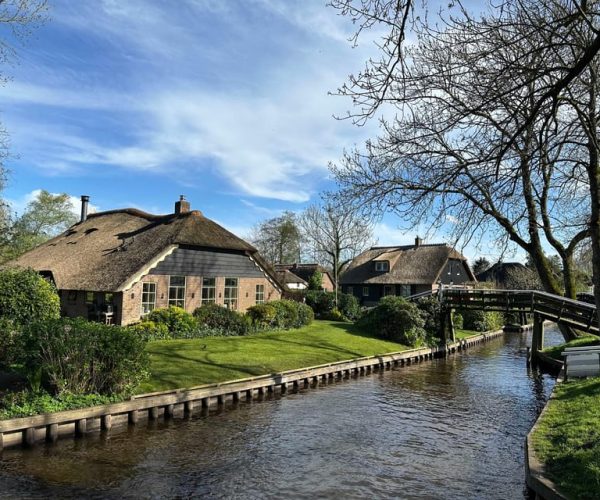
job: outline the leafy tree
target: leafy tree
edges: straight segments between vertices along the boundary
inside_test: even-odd
[[[485,271],[490,268],[491,264],[488,259],[484,257],[479,257],[481,258],[476,259],[473,265],[472,269],[474,274],[476,275]]]
[[[279,217],[269,219],[262,222],[255,227],[251,236],[252,241],[259,251],[262,256],[271,264],[281,264],[299,262],[300,258],[300,233],[297,222],[296,215],[292,212],[286,211]]]
[[[15,258],[65,230],[72,225],[77,222],[77,217],[72,211],[73,207],[69,197],[66,193],[56,195],[42,189],[35,199],[28,204],[24,213],[9,224],[8,229],[0,241],[0,261],[6,261]]]
[[[321,290],[323,285],[323,274],[317,269],[311,276],[309,279],[308,284],[308,289],[311,290]]]

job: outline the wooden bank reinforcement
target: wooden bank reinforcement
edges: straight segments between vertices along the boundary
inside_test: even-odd
[[[59,437],[70,436],[81,437],[90,432],[99,431],[106,432],[117,426],[135,425],[142,420],[168,419],[177,416],[191,416],[194,410],[201,409],[205,411],[212,405],[222,405],[263,396],[267,393],[286,393],[288,389],[297,390],[316,386],[320,383],[365,375],[378,370],[384,370],[446,356],[503,335],[503,330],[469,337],[440,347],[413,349],[394,353],[372,356],[260,376],[182,389],[138,395],[124,402],[0,421],[0,449],[19,445],[30,446],[42,441],[55,442]]]

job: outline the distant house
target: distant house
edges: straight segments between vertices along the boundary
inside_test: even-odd
[[[334,289],[334,281],[330,272],[323,267],[317,264],[301,264],[295,263],[293,264],[276,264],[275,268],[278,273],[282,273],[288,271],[297,277],[305,283],[304,289],[308,286],[308,282],[315,271],[319,271],[323,274],[322,288],[323,290],[332,292]],[[299,281],[291,286],[290,289],[302,289],[302,282]]]
[[[511,288],[514,286],[509,283],[509,277],[512,275],[522,273],[528,274],[532,271],[520,262],[499,262],[494,264],[489,268],[487,270],[477,274],[477,280],[481,282],[490,282],[494,284],[497,289],[504,289]]]
[[[9,264],[33,268],[53,280],[59,290],[62,313],[67,316],[80,316],[124,325],[135,322],[154,309],[175,305],[191,312],[204,303],[214,303],[242,311],[255,304],[280,298],[283,287],[279,282],[275,271],[265,264],[255,248],[197,211],[190,211],[190,204],[182,197],[175,205],[175,213],[166,215],[153,215],[131,208],[95,213],[87,216],[88,197],[82,197],[82,219],[65,232],[23,255]]]
[[[295,291],[302,290],[308,288],[308,282],[298,276],[287,269],[276,270],[280,283],[284,284],[288,290]]]
[[[417,238],[414,245],[404,246],[373,247],[356,257],[350,264],[340,278],[342,292],[355,295],[363,305],[375,305],[383,296],[390,295],[409,296],[436,289],[441,285],[456,285],[476,281],[465,257],[453,248],[445,244],[423,244],[421,239]]]

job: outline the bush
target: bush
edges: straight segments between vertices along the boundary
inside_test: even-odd
[[[314,271],[314,272],[310,277],[308,281],[308,289],[311,290],[321,290],[323,285],[323,275],[318,269]]]
[[[250,328],[249,319],[235,311],[221,306],[214,303],[204,304],[195,310],[193,314],[197,322],[199,327],[204,332],[199,332],[197,336],[205,336],[218,334],[226,336],[229,335],[233,336],[244,335],[248,333]]]
[[[372,309],[359,321],[359,325],[369,331],[374,335],[381,338],[398,342],[408,346],[415,347],[423,344],[426,338],[426,333],[424,329],[425,322],[419,310],[415,304],[407,301],[404,298],[396,296],[388,296],[381,299],[378,305]]]
[[[4,318],[0,318],[0,367],[7,368],[12,364],[19,362],[22,356],[19,354],[21,326],[9,319]]]
[[[171,307],[155,309],[146,316],[146,320],[157,324],[161,324],[166,326],[170,334],[171,338],[188,338],[191,334],[197,330],[198,326],[196,319],[182,308],[173,306],[169,306]]]
[[[307,305],[302,303],[298,303],[298,327],[306,326],[311,324],[314,319],[314,313],[312,308]]]
[[[321,318],[326,320],[335,321],[345,321],[345,318],[346,319],[342,313],[339,309],[334,307],[332,310],[326,313],[322,314]]]
[[[452,314],[453,324],[455,329],[463,329],[464,327],[464,321],[463,316],[459,313],[453,310]]]
[[[127,327],[129,329],[141,338],[146,341],[161,340],[165,340],[173,338],[166,324],[164,323],[158,323],[147,320],[141,322]]]
[[[258,304],[249,308],[246,313],[251,320],[253,326],[257,329],[268,329],[273,328],[277,311],[275,307],[269,303]]]
[[[461,312],[463,319],[463,323],[465,329],[483,332],[497,330],[501,328],[504,324],[504,318],[502,313],[494,311],[488,311],[488,312],[477,310],[465,310]]]
[[[76,394],[112,394],[130,391],[147,377],[149,360],[145,348],[146,343],[131,329],[89,322],[80,318],[65,318],[36,323],[24,328],[22,336],[23,362],[27,377],[31,380],[39,378],[54,392],[59,393],[69,392]]]
[[[361,314],[361,310],[359,302],[357,298],[353,294],[349,294],[340,293],[338,296],[338,308],[340,313],[347,319],[353,321],[357,320]]]
[[[415,302],[425,322],[424,327],[428,334],[437,337],[441,331],[441,319],[442,309],[439,300],[435,297],[424,297],[419,299]]]
[[[60,315],[60,300],[55,287],[34,270],[30,269],[11,268],[0,271],[0,318],[9,319],[20,325],[51,319],[57,319]]]
[[[293,301],[283,299],[280,300],[269,302],[274,308],[276,312],[274,324],[275,328],[285,329],[296,328],[299,322],[298,303]]]
[[[306,304],[312,308],[316,316],[320,316],[333,310],[335,306],[335,295],[333,292],[319,291],[311,291],[306,292]]]

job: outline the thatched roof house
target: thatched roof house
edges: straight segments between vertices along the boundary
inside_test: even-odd
[[[334,287],[334,280],[329,271],[319,264],[313,263],[301,264],[296,263],[292,264],[276,264],[274,267],[278,273],[285,273],[286,270],[293,275],[286,278],[292,280],[294,275],[301,280],[294,282],[294,286],[287,286],[292,289],[299,289],[306,288],[310,279],[317,270],[323,275],[322,289],[326,291],[333,291]],[[301,286],[303,281],[307,285]]]
[[[475,281],[475,277],[472,272],[465,257],[453,248],[445,244],[425,244],[417,237],[415,245],[383,247],[373,247],[356,257],[345,270],[340,279],[343,292],[354,294],[366,305],[376,303],[383,295],[397,295],[408,296],[435,289],[441,284],[454,285]]]
[[[77,316],[95,314],[101,309],[112,311],[114,322],[126,324],[138,320],[142,314],[158,306],[180,305],[191,311],[204,302],[215,302],[238,309],[244,309],[257,302],[280,297],[282,287],[274,270],[264,262],[254,247],[203,215],[200,211],[190,211],[189,203],[182,197],[176,204],[175,213],[166,215],[153,215],[132,208],[95,213],[88,216],[86,206],[82,211],[82,220],[61,234],[13,261],[11,265],[30,267],[52,278],[60,292],[64,314]]]
[[[290,271],[290,270],[284,268],[281,270],[277,268],[280,266],[275,266],[276,271],[280,282],[285,285],[288,290],[302,290],[308,288],[308,282]]]

